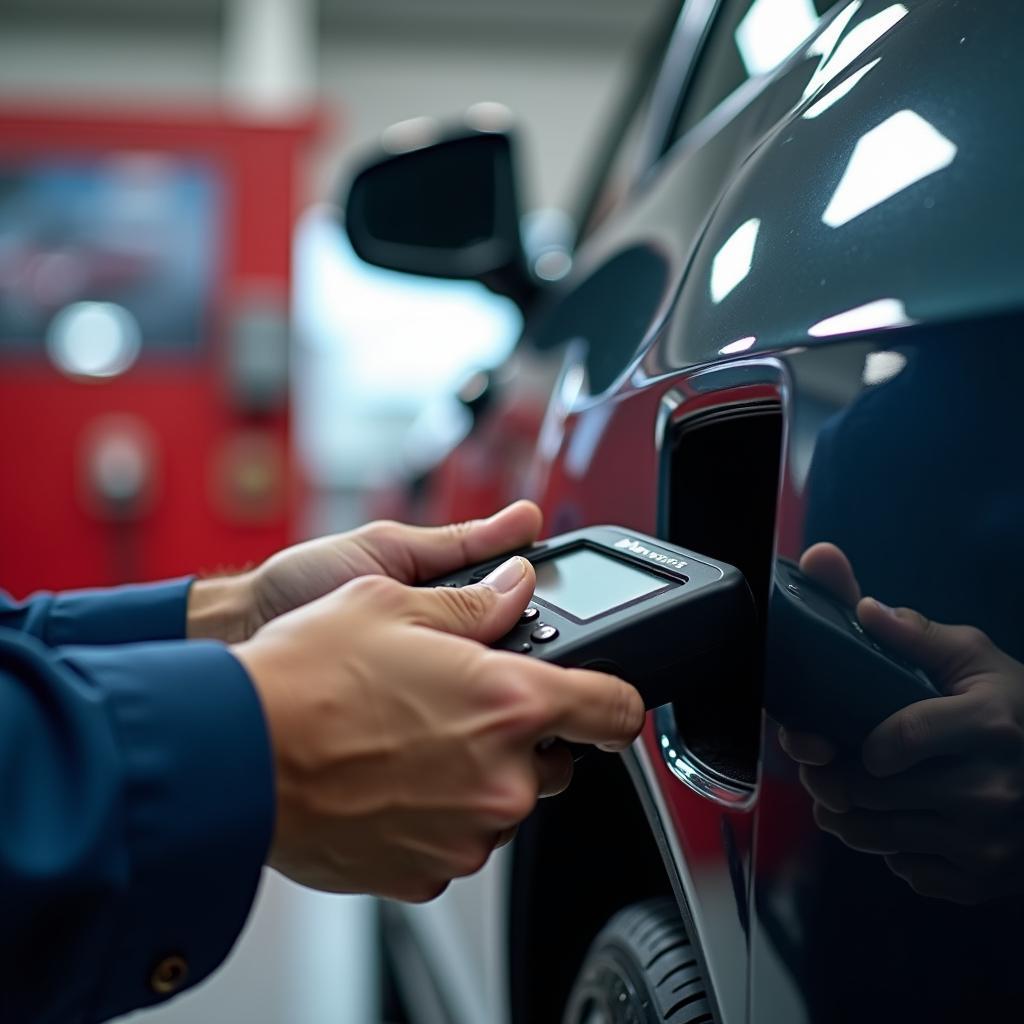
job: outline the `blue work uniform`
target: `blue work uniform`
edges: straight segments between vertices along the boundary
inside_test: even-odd
[[[227,956],[249,912],[273,830],[274,783],[268,734],[258,697],[245,671],[224,645],[209,641],[184,641],[188,580],[105,590],[38,595],[18,604],[0,592],[0,1022],[87,1024],[157,1002],[207,976]]]

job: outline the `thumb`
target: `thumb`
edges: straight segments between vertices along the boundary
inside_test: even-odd
[[[532,563],[520,556],[513,556],[498,566],[480,583],[459,587],[422,588],[415,591],[413,614],[419,622],[430,627],[486,643],[493,642],[508,633],[515,625],[532,597],[535,585],[535,575]]]
[[[857,605],[857,614],[864,628],[894,653],[921,667],[944,691],[966,677],[989,669],[991,658],[996,649],[982,632],[970,626],[953,626],[934,622],[916,610],[908,608],[891,608],[873,598],[865,598]]]

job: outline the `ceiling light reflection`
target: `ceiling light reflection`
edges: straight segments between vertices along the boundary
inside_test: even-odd
[[[813,3],[809,0],[756,0],[735,30],[735,41],[747,73],[754,76],[773,70],[813,31],[819,19]]]
[[[880,62],[880,58],[877,58],[853,73],[845,80],[837,85],[818,101],[809,106],[801,116],[805,119],[813,119],[818,117],[850,92],[864,76]]]
[[[491,101],[482,101],[474,104],[467,111],[465,117],[467,124],[480,131],[487,132],[501,132],[510,130],[514,125],[515,118],[511,110],[503,104]]]
[[[710,278],[710,292],[713,302],[719,303],[735,289],[749,274],[761,221],[757,218],[753,218],[741,225],[722,246],[713,259]]]
[[[903,4],[894,4],[857,25],[842,40],[812,76],[803,93],[805,100],[835,78],[874,43],[889,31],[910,12]],[[851,5],[837,17],[836,22],[841,22],[839,33],[834,33],[834,21],[822,35],[831,33],[834,40],[839,37],[860,5]]]
[[[719,349],[719,354],[734,354],[746,351],[753,347],[756,342],[756,336],[748,336],[739,339],[728,344]]]
[[[441,136],[441,124],[435,117],[421,116],[395,123],[384,129],[380,138],[381,145],[388,153],[401,154],[423,148],[436,142]]]
[[[890,351],[875,351],[867,354],[862,375],[862,382],[868,386],[876,385],[889,381],[898,375],[906,366],[908,361],[906,356],[900,352]]]
[[[862,5],[861,0],[852,0],[825,28],[812,42],[807,51],[808,56],[818,56],[827,58],[831,54],[839,39],[853,17]]]
[[[857,142],[847,167],[821,219],[829,227],[839,227],[913,184],[951,164],[957,153],[958,147],[921,116],[910,110],[901,110],[868,132]]]
[[[874,301],[829,317],[815,324],[808,329],[808,334],[814,337],[827,337],[837,335],[854,334],[874,330],[907,325],[914,322],[908,316],[903,302],[893,297]]]

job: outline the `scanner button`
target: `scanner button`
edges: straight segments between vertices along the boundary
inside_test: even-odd
[[[556,627],[549,624],[541,623],[531,632],[531,637],[535,642],[544,643],[552,641],[559,635],[559,631]]]
[[[529,623],[535,621],[539,616],[539,611],[535,606],[530,606],[525,609],[521,615],[520,620],[521,623]]]

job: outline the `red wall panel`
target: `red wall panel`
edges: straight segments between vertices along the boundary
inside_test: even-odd
[[[276,296],[286,312],[290,283],[292,231],[300,200],[300,159],[318,127],[314,118],[265,125],[188,112],[119,113],[0,108],[0,165],[41,157],[97,156],[128,152],[167,154],[201,160],[216,168],[224,185],[220,272],[209,330],[196,351],[146,355],[119,378],[84,382],[64,376],[42,355],[0,357],[0,466],[4,494],[0,506],[0,586],[20,595],[34,589],[110,584],[126,578],[149,579],[197,570],[212,571],[257,561],[293,538],[300,491],[290,460],[288,407],[245,413],[229,402],[224,348],[234,304],[252,291]],[[154,486],[149,500],[132,521],[120,523],[98,515],[81,481],[89,438],[110,415],[127,416],[144,426],[154,457]]]

